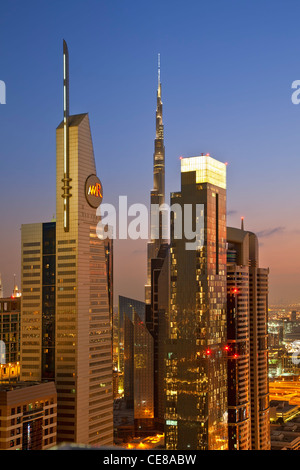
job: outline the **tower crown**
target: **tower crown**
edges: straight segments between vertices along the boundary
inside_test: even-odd
[[[208,155],[204,155],[193,157],[181,158],[181,173],[196,171],[196,183],[210,183],[216,186],[226,189],[226,165],[223,163],[211,157],[207,154]]]

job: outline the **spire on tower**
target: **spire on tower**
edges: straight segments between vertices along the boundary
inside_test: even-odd
[[[160,53],[158,53],[158,86],[159,86],[161,82],[160,77]]]
[[[160,99],[161,97],[161,74],[160,57],[160,53],[158,53],[158,83],[157,98]]]
[[[67,232],[69,231],[69,199],[71,195],[70,192],[71,187],[70,182],[71,180],[69,176],[69,56],[67,44],[65,40],[63,40],[63,103],[64,125],[64,169],[62,181],[64,186],[62,188],[63,192],[62,196],[64,199],[64,231]]]

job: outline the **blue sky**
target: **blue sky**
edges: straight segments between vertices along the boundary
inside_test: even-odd
[[[22,223],[49,221],[55,212],[55,129],[62,118],[62,39],[67,40],[70,56],[70,110],[72,114],[89,112],[98,175],[103,183],[105,201],[115,203],[119,195],[128,195],[129,202],[149,203],[149,193],[152,187],[152,166],[157,80],[157,54],[161,53],[161,74],[164,110],[166,158],[166,194],[180,189],[179,155],[190,156],[205,152],[223,162],[228,161],[228,225],[239,226],[241,214],[245,217],[245,228],[259,234],[261,265],[270,268],[270,302],[300,302],[300,210],[300,106],[291,104],[292,82],[300,78],[300,4],[296,0],[274,1],[263,0],[157,1],[25,1],[2,2],[0,20],[0,79],[5,81],[7,89],[7,104],[0,106],[0,266],[6,295],[10,294],[15,272],[20,283],[20,227]],[[115,293],[143,299],[143,288],[146,272],[146,249],[144,241],[128,242],[115,243]]]

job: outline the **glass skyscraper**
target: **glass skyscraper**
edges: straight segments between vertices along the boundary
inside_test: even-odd
[[[181,192],[171,194],[171,207],[176,204],[180,207],[182,215],[181,221],[177,212],[171,213],[170,278],[169,339],[166,348],[165,358],[166,364],[165,392],[166,398],[165,423],[166,449],[226,450],[228,446],[227,419],[227,373],[226,348],[226,166],[207,155],[181,159]],[[194,232],[198,222],[200,228],[196,230],[195,236],[196,246],[192,249],[188,249],[186,244],[191,241],[185,232],[186,224],[191,224]],[[182,237],[176,235],[176,225],[181,227]],[[185,205],[190,205],[191,213],[185,212]]]

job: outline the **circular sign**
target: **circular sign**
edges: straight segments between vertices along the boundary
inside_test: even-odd
[[[98,208],[102,201],[103,195],[103,188],[99,178],[96,175],[92,174],[87,179],[85,185],[85,193],[86,199],[89,205],[94,208]]]

